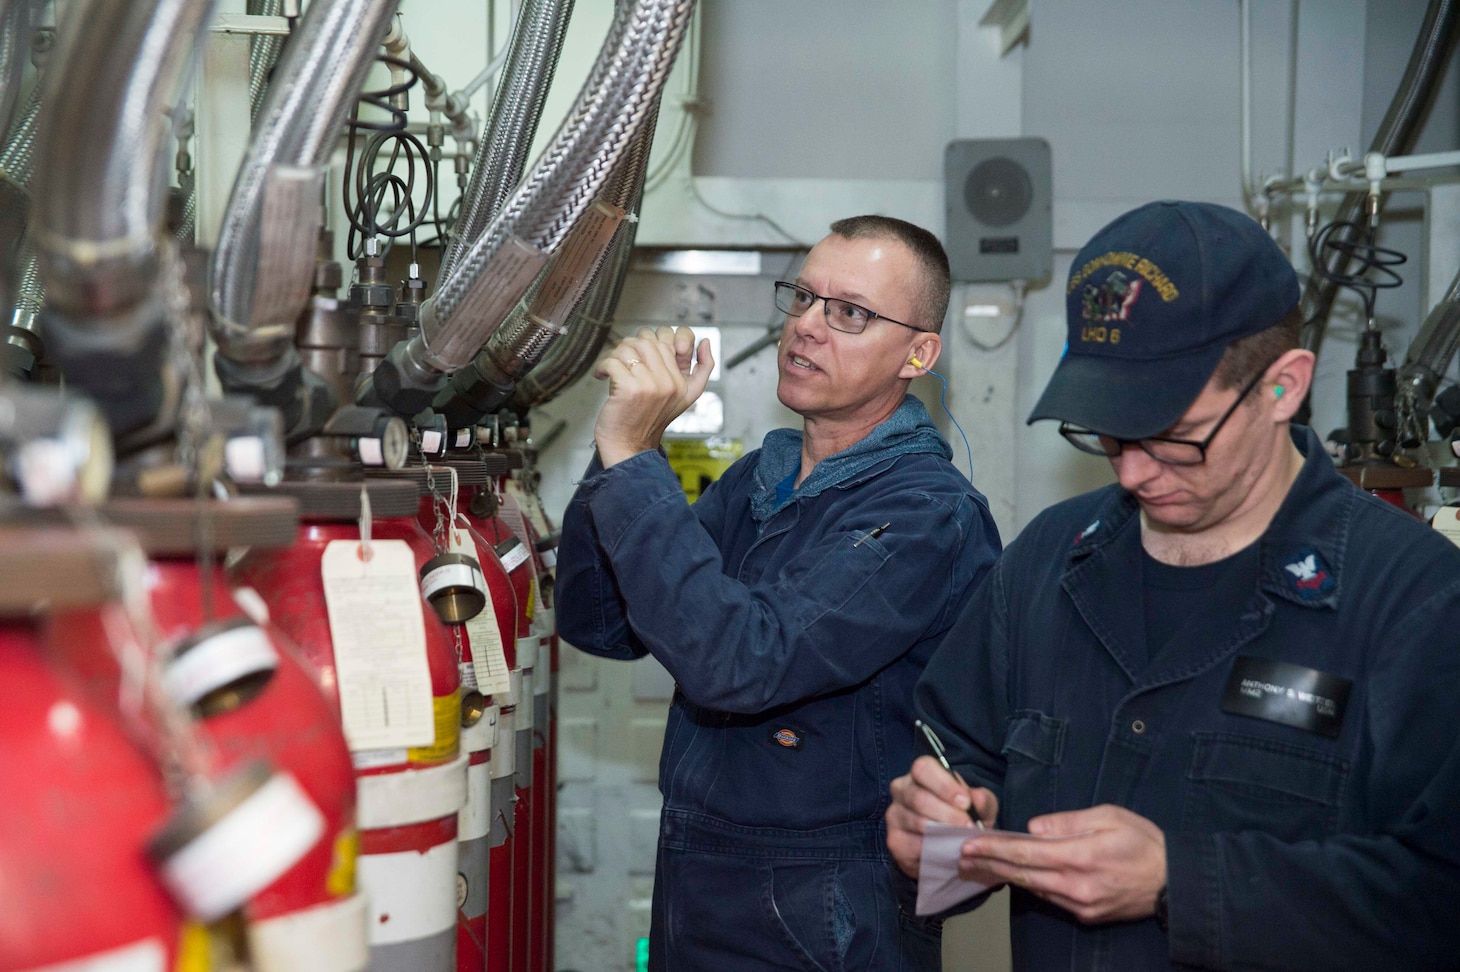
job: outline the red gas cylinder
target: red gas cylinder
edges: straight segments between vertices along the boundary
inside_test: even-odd
[[[170,972],[177,967],[185,927],[181,915],[148,862],[143,849],[170,812],[159,768],[135,747],[122,728],[44,661],[35,632],[25,622],[0,622],[0,739],[4,740],[4,758],[0,760],[0,792],[5,793],[5,825],[0,847],[0,971],[35,970],[59,964],[99,972]]]
[[[535,942],[542,949],[533,967],[545,972],[555,969],[554,958],[556,902],[555,897],[558,757],[558,734],[557,711],[559,655],[553,598],[558,537],[537,494],[527,484],[514,477],[506,480],[504,493],[525,519],[525,530],[531,539],[537,576],[536,599],[533,622],[539,636],[539,663],[534,683],[540,702],[535,723],[534,756],[541,755],[540,774],[543,792],[551,794],[552,798],[539,801],[537,831],[545,837],[540,843],[538,873],[542,875],[539,909],[545,931]],[[523,469],[523,475],[531,477],[531,469]]]
[[[530,920],[534,880],[531,852],[532,842],[532,690],[531,671],[538,653],[528,610],[534,584],[530,551],[499,516],[498,497],[493,487],[474,481],[460,487],[468,522],[489,546],[511,582],[513,614],[505,629],[513,635],[508,643],[510,669],[507,692],[492,697],[499,706],[498,742],[492,753],[490,905],[488,915],[488,972],[525,970],[534,930]],[[486,470],[488,478],[503,474],[507,468],[501,455],[490,454],[473,461]]]
[[[458,819],[459,861],[457,967],[460,972],[481,972],[488,967],[490,953],[500,939],[488,926],[492,898],[493,819],[498,816],[493,796],[510,812],[513,798],[510,767],[502,773],[503,758],[496,753],[501,721],[500,701],[510,689],[510,672],[515,655],[516,596],[511,579],[493,549],[464,513],[471,494],[488,482],[481,462],[449,462],[374,474],[379,479],[407,479],[415,483],[420,493],[419,523],[442,546],[474,556],[484,583],[482,610],[462,623],[462,682],[472,702],[463,704],[462,747],[469,759],[467,802]],[[500,868],[504,886],[499,900],[505,903],[510,892],[510,869],[505,864]],[[493,793],[493,765],[508,781]],[[506,846],[506,829],[500,827],[498,846]],[[516,744],[510,733],[506,742]]]
[[[174,500],[118,500],[103,511],[112,524],[130,528],[150,556],[145,582],[151,606],[152,634],[166,663],[161,680],[174,705],[191,712],[221,767],[242,767],[262,760],[297,783],[322,818],[322,826],[288,869],[250,895],[246,909],[250,955],[257,972],[355,972],[366,967],[365,898],[354,893],[355,801],[353,772],[336,710],[281,632],[266,629],[267,618],[246,615],[216,561],[229,546],[277,547],[292,544],[298,512],[288,499],[256,499],[224,504]],[[116,678],[97,669],[95,652],[83,647],[106,635],[96,612],[57,613],[50,627],[51,650],[94,679]],[[206,517],[214,550],[207,566],[199,564],[199,523]]]
[[[235,576],[262,596],[275,623],[295,642],[323,685],[338,698],[355,768],[360,836],[356,879],[369,900],[370,969],[391,972],[454,972],[457,914],[457,815],[466,802],[467,758],[460,753],[461,696],[457,640],[421,598],[415,572],[436,553],[416,520],[417,492],[412,483],[288,482],[273,491],[299,500],[302,523],[298,540],[286,550],[254,550],[235,568]],[[370,510],[368,546],[362,534],[362,492],[368,492]],[[398,743],[403,727],[415,732],[429,722],[429,735]],[[404,647],[412,643],[420,647],[420,656]]]
[[[548,918],[542,911],[542,889],[547,877],[541,865],[547,838],[542,829],[541,801],[552,799],[543,786],[533,786],[542,773],[542,755],[537,726],[540,708],[538,669],[541,635],[533,620],[537,601],[537,564],[526,522],[505,487],[512,469],[521,468],[522,454],[514,449],[496,453],[494,487],[489,495],[495,508],[491,528],[504,563],[518,573],[519,597],[517,657],[521,670],[517,700],[517,733],[516,774],[519,798],[517,810],[518,832],[513,851],[513,895],[510,969],[514,972],[535,972],[544,958],[542,943],[550,932]]]

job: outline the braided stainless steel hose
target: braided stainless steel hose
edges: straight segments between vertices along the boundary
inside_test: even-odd
[[[80,316],[97,317],[124,311],[148,297],[157,275],[157,231],[161,225],[165,198],[157,175],[166,156],[170,131],[168,117],[200,33],[211,19],[215,3],[186,0],[117,3],[110,0],[73,0],[60,27],[54,65],[45,79],[46,120],[37,133],[33,231],[49,306]]]
[[[604,272],[611,255],[631,248],[636,229],[636,215],[631,215],[641,196],[658,116],[657,105],[601,192],[589,217],[580,220],[532,290],[491,337],[472,365],[455,373],[437,408],[454,428],[475,423],[483,415],[497,411],[511,399],[519,381],[542,362],[551,349],[566,341],[571,326],[594,328],[578,315],[589,294],[601,289],[618,292]]]
[[[271,35],[252,35],[249,40],[248,80],[251,121],[256,121],[269,81],[269,75],[276,64],[283,47],[284,37]],[[281,0],[247,0],[247,14],[261,16],[280,16],[283,8]]]
[[[211,297],[214,313],[215,337],[228,356],[276,356],[291,342],[289,333],[274,335],[261,348],[244,350],[258,327],[285,322],[256,318],[285,316],[292,323],[285,300],[271,301],[273,314],[256,314],[254,305],[259,283],[259,262],[264,251],[265,218],[279,221],[268,229],[273,244],[297,242],[304,259],[278,261],[282,278],[270,276],[267,286],[282,294],[298,293],[300,308],[307,299],[313,282],[313,255],[320,217],[319,198],[308,199],[310,179],[319,179],[359,93],[396,5],[396,0],[337,0],[310,4],[287,45],[261,107],[250,146],[233,188],[214,252]],[[267,206],[269,191],[290,191],[305,203],[304,207]]]
[[[437,295],[422,305],[420,333],[393,349],[377,368],[372,381],[360,389],[360,401],[379,400],[402,414],[413,414],[430,405],[444,384],[444,376],[468,364],[526,291],[574,225],[581,219],[654,107],[685,35],[694,0],[637,0],[619,7],[602,51],[571,112],[532,169],[479,239],[470,247],[452,274],[440,283]]]
[[[524,0],[512,37],[501,83],[493,100],[489,122],[473,161],[471,175],[462,197],[461,211],[438,273],[438,280],[449,276],[470,244],[478,238],[520,178],[534,140],[549,87],[559,58],[574,0]]]

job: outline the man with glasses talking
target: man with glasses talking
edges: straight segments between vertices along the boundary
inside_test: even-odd
[[[882,823],[891,779],[913,759],[912,690],[919,673],[1000,547],[985,500],[950,462],[951,450],[907,385],[937,361],[951,278],[944,250],[931,233],[898,219],[866,216],[839,221],[809,253],[796,280],[775,283],[774,304],[787,315],[777,351],[778,399],[803,418],[803,429],[777,429],[689,505],[659,446],[666,426],[703,392],[713,361],[687,328],[643,330],[620,343],[597,367],[610,392],[595,424],[596,457],[565,513],[558,558],[557,621],[565,640],[597,655],[630,659],[652,653],[677,680],[660,762],[661,818],[650,939],[650,969],[938,969],[940,923],[899,911]]]
[[[926,821],[983,826],[959,847],[959,874],[983,885],[1011,884],[1011,932],[1016,968],[1454,968],[1460,938],[1460,550],[1414,518],[1358,490],[1337,473],[1316,434],[1290,422],[1310,387],[1315,356],[1299,347],[1299,287],[1290,263],[1264,230],[1244,214],[1208,203],[1162,202],[1135,209],[1104,228],[1074,259],[1067,290],[1068,348],[1029,420],[1054,419],[1073,446],[1108,458],[1119,483],[1054,506],[1031,523],[1005,553],[933,658],[917,687],[917,705],[962,781],[926,755],[893,784],[888,845],[905,873],[918,875]]]

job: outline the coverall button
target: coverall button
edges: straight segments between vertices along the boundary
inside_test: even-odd
[[[1146,728],[1145,724],[1142,720],[1138,719],[1131,724],[1132,731],[1136,734],[1143,734]]]

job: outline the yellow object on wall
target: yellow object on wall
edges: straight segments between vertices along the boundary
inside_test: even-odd
[[[706,438],[665,440],[664,447],[669,463],[678,476],[689,501],[694,502],[703,490],[744,454],[743,442],[739,439],[717,436]]]

